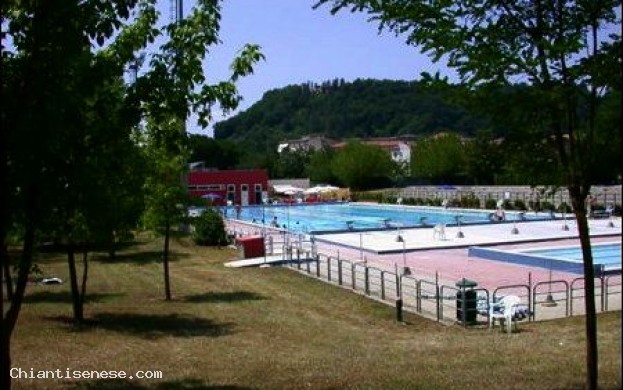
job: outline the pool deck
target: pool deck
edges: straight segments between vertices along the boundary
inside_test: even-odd
[[[464,278],[475,280],[483,287],[492,288],[502,285],[526,283],[530,279],[536,282],[550,279],[550,270],[543,268],[484,259],[468,256],[468,247],[473,246],[495,246],[501,249],[522,249],[529,248],[580,245],[575,221],[566,221],[569,227],[568,231],[562,229],[562,221],[540,221],[517,224],[518,234],[511,233],[512,224],[493,224],[462,227],[464,238],[457,238],[458,228],[446,228],[446,239],[434,240],[432,229],[407,229],[399,231],[405,242],[396,242],[397,232],[375,232],[323,235],[321,239],[317,239],[319,252],[346,259],[365,262],[369,265],[390,271],[398,265],[410,267],[415,274],[424,277],[436,277],[448,281],[455,281]],[[609,226],[610,220],[589,220],[589,226],[592,242],[621,242],[621,218],[612,219],[614,227]],[[552,278],[569,282],[580,275],[555,270]]]
[[[575,220],[567,220],[566,224],[570,230],[563,230],[564,221],[560,220],[515,223],[494,223],[482,225],[474,225],[458,227],[454,226],[445,227],[445,238],[435,237],[433,228],[398,229],[390,231],[354,232],[348,233],[328,234],[315,237],[316,241],[329,244],[337,245],[376,254],[390,254],[422,250],[462,248],[473,246],[482,246],[559,240],[579,237]],[[621,218],[613,218],[612,220],[607,219],[589,220],[590,237],[621,237]],[[396,241],[399,234],[404,242]]]

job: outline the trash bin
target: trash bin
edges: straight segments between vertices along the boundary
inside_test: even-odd
[[[236,240],[241,249],[241,257],[246,259],[251,258],[263,257],[265,253],[264,248],[264,241],[262,236],[250,236],[246,237],[241,237]]]
[[[475,281],[464,278],[455,283],[459,290],[456,295],[456,307],[457,321],[466,324],[472,324],[476,322],[477,312],[477,292],[472,289],[478,285]]]

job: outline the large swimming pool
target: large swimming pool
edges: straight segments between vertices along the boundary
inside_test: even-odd
[[[494,248],[473,247],[469,249],[469,256],[475,256],[488,259],[526,265],[575,273],[583,274],[583,256],[580,246],[566,246],[564,247],[556,247],[532,249],[526,249],[515,251],[494,249]],[[621,272],[621,261],[622,249],[620,242],[612,242],[614,243],[594,244],[591,247],[596,274],[602,273]]]
[[[490,216],[491,212],[486,210],[446,209],[438,207],[424,207],[389,205],[381,205],[346,203],[308,204],[249,206],[240,207],[238,213],[235,207],[224,207],[220,209],[228,217],[258,224],[270,226],[276,224],[280,227],[290,231],[314,234],[333,233],[337,232],[394,229],[401,227],[423,227],[443,223],[447,225],[455,225],[459,219],[461,224],[468,224],[491,223]],[[541,213],[516,213],[506,212],[506,221],[521,220],[539,220],[552,218],[549,214]]]

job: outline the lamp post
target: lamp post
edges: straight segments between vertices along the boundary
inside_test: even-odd
[[[362,260],[364,259],[363,250],[363,235],[364,234],[360,233],[360,259]]]
[[[567,225],[566,212],[566,205],[564,205],[563,208],[563,223],[562,230],[565,231],[569,231],[569,226]]]
[[[513,228],[511,230],[511,234],[515,235],[520,233],[516,225],[517,219],[519,215],[519,214],[516,213],[514,218],[513,221]]]
[[[264,242],[264,263],[268,262],[267,261],[266,239],[267,239],[266,229],[265,216],[265,208],[267,200],[268,199],[264,197],[263,196],[261,200],[262,202],[262,235]]]
[[[289,232],[290,224],[290,207],[291,203],[289,202],[288,201],[287,208],[287,221],[286,232],[287,236],[286,240],[289,246],[290,240],[290,230]]]
[[[549,263],[549,278],[548,289],[548,293],[545,300],[541,305],[545,307],[553,307],[557,306],[557,302],[554,300],[551,289],[552,281],[552,261],[550,258]]]
[[[402,251],[403,267],[402,274],[405,275],[410,275],[411,271],[409,267],[407,267],[406,258],[406,241],[402,235],[398,235],[396,239],[397,242],[402,242],[403,249]]]
[[[464,238],[464,234],[461,229],[461,222],[462,214],[459,212],[456,217],[458,227],[458,231],[456,237],[457,238]]]

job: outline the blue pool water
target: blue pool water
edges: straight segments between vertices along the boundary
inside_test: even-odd
[[[592,246],[592,254],[594,259],[594,263],[598,265],[610,266],[617,265],[621,266],[621,254],[622,256],[621,244],[614,244],[596,245],[598,244]],[[522,252],[531,255],[540,256],[550,258],[559,259],[572,262],[583,263],[583,257],[581,247],[567,247],[563,248],[539,249],[529,250]]]
[[[394,229],[398,227],[415,227],[430,226],[439,223],[450,225],[456,225],[458,216],[461,224],[467,224],[490,223],[489,216],[491,212],[484,210],[447,209],[390,205],[367,205],[348,203],[324,203],[322,204],[308,204],[249,206],[242,207],[238,216],[234,207],[221,208],[221,212],[226,212],[228,217],[256,223],[270,225],[276,219],[278,225],[291,231],[318,234],[348,231],[352,230],[357,231],[387,229]],[[550,218],[549,214],[525,213],[522,218],[530,220]],[[507,212],[507,220],[519,219],[519,215]]]
[[[531,249],[518,251],[499,250],[491,248],[473,247],[469,249],[469,256],[475,256],[487,259],[538,267],[576,273],[583,274],[583,259],[581,247],[577,246],[572,246],[568,247],[562,247]],[[621,243],[592,244],[593,263],[598,276],[601,271],[606,272],[621,272],[621,256],[622,254]]]

